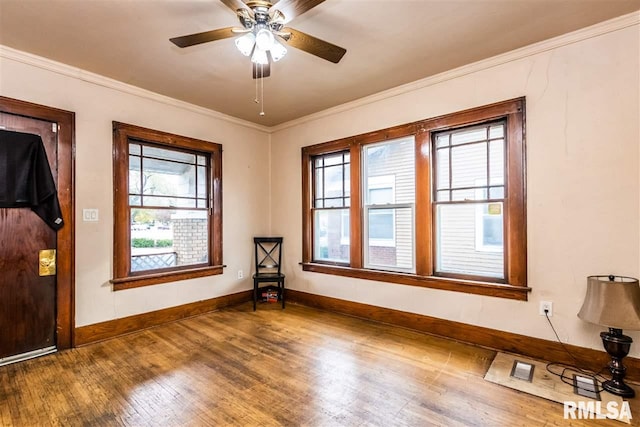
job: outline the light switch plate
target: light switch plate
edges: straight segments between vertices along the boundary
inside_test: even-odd
[[[99,219],[99,213],[98,209],[83,209],[83,221],[88,222],[97,222]]]

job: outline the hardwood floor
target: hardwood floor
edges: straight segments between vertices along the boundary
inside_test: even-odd
[[[256,312],[247,304],[172,323],[122,337],[0,368],[0,426],[118,426],[300,425],[351,426],[371,425],[390,426],[499,426],[574,425],[623,426],[617,420],[563,420],[563,406],[484,381],[483,377],[495,355],[493,351],[430,336],[417,332],[292,304],[283,311],[275,304],[260,306]],[[640,415],[640,406],[635,398],[631,405],[632,413]]]

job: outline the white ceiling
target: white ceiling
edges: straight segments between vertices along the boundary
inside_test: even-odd
[[[256,81],[252,79],[250,60],[238,53],[232,38],[181,49],[169,42],[168,38],[224,27],[239,25],[234,13],[218,0],[0,0],[0,44],[74,66],[152,91],[262,125],[272,126],[375,93],[562,34],[640,9],[640,0],[328,0],[290,21],[289,26],[348,49],[340,64],[333,64],[291,47],[285,58],[272,66],[271,77],[265,79],[264,96],[265,117],[259,117],[260,108],[254,102]]]

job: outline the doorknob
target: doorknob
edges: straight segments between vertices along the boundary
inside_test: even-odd
[[[39,276],[50,276],[56,274],[56,250],[54,249],[39,250]]]

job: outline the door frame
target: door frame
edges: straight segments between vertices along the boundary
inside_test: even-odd
[[[75,215],[75,113],[28,102],[0,96],[0,111],[7,113],[58,123],[57,155],[58,177],[57,185],[59,201],[65,224],[57,233],[56,317],[56,346],[58,350],[70,348],[75,345],[74,329],[75,323]]]

